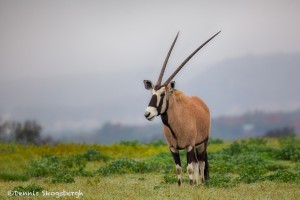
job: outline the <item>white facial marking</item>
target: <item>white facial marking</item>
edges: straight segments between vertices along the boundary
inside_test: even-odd
[[[152,121],[158,114],[157,109],[155,107],[149,106],[148,106],[145,111],[145,117],[150,121]]]
[[[157,100],[156,105],[158,107],[162,97],[161,98],[161,94],[165,92],[165,88],[163,87],[162,87],[158,90],[154,90],[153,88],[152,92],[153,96],[155,94],[157,96]],[[164,100],[162,107],[162,109],[160,110],[165,111],[166,105],[164,104],[166,104]]]

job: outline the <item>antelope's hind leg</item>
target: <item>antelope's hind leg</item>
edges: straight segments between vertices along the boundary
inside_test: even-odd
[[[178,181],[178,186],[180,186],[182,182],[182,170],[181,166],[180,155],[178,150],[173,148],[172,146],[170,149],[171,152],[176,165],[176,170]]]
[[[193,162],[194,177],[194,184],[198,185],[199,173],[199,162],[197,161],[195,162]]]
[[[202,144],[196,148],[197,159],[199,160],[200,167],[201,179],[202,183],[209,179],[209,167],[207,153],[207,143],[204,143]]]

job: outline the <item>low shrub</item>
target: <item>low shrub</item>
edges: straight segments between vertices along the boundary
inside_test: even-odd
[[[164,183],[169,184],[173,184],[178,182],[177,176],[176,178],[173,174],[173,176],[167,175],[166,175],[162,178],[164,178]]]
[[[216,187],[229,188],[234,187],[237,183],[236,181],[232,180],[231,179],[228,175],[220,174],[216,173],[218,174],[213,174],[210,178],[210,179],[205,182],[205,186],[208,187]]]
[[[171,153],[164,153],[166,152],[158,154],[154,156],[145,161],[147,165],[151,166],[153,169],[153,171],[160,172],[164,173],[165,174],[172,172],[174,172],[175,168],[175,164],[172,157]]]
[[[268,141],[264,138],[255,138],[251,137],[253,138],[249,138],[241,141],[241,144],[244,146],[257,146],[255,147],[260,146],[265,146],[267,142]]]
[[[276,154],[276,158],[278,159],[287,160],[298,162],[300,162],[300,147],[299,147],[295,145],[287,145],[289,146],[285,146],[278,150]]]
[[[284,183],[289,182],[293,182],[300,183],[300,175],[299,173],[295,173],[288,171],[284,170],[281,170],[277,171],[277,172],[266,177],[265,176],[265,180],[280,182]]]
[[[56,172],[58,173],[54,174],[51,180],[52,183],[74,183],[75,181],[73,177],[73,175],[68,172],[64,171],[59,171],[61,172]]]
[[[1,172],[0,175],[0,180],[7,181],[27,181],[29,180],[29,176],[25,174],[19,174],[13,173]]]
[[[213,138],[209,138],[208,143],[209,144],[222,144],[225,142],[221,139],[215,138],[217,139]]]
[[[148,145],[155,146],[153,147],[165,146],[166,144],[167,143],[163,140],[156,140],[158,141],[149,142]]]
[[[223,150],[224,151],[226,151],[223,153],[227,153],[227,154],[232,156],[235,155],[242,153],[244,147],[245,149],[245,146],[242,146],[239,142],[235,141],[229,146],[229,147]]]
[[[63,169],[63,167],[58,156],[54,155],[45,155],[40,159],[31,161],[29,164],[28,169],[27,168],[28,174],[29,174],[33,177],[42,177],[46,176],[51,175],[62,169]]]
[[[135,147],[141,144],[137,141],[135,140],[133,141],[123,141],[119,142],[120,145],[127,146],[131,146]]]
[[[132,159],[127,158],[123,158],[121,159],[115,160],[108,165],[105,166],[99,169],[98,171],[100,174],[105,176],[115,174],[135,173],[146,173],[150,172],[154,170],[150,165],[145,162],[141,161],[136,161]]]
[[[107,162],[110,158],[110,157],[103,154],[99,152],[99,150],[91,148],[92,149],[87,149],[85,153],[83,154],[83,158],[84,158],[88,161],[102,161]]]

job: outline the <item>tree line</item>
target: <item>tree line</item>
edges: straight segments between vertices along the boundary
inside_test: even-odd
[[[11,120],[1,121],[0,119],[0,142],[16,142],[22,144],[32,144],[36,145],[47,144],[53,144],[54,140],[49,136],[42,136],[42,127],[37,121],[33,120],[27,120],[23,122],[15,121]]]

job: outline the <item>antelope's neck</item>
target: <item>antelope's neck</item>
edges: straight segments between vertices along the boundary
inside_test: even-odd
[[[186,97],[181,91],[177,90],[175,90],[173,94],[173,96],[169,97],[168,104],[168,108],[166,112],[162,115],[162,120],[164,124],[173,125],[171,124],[177,123],[177,120],[180,119],[180,112],[182,112],[182,107],[186,98]]]

